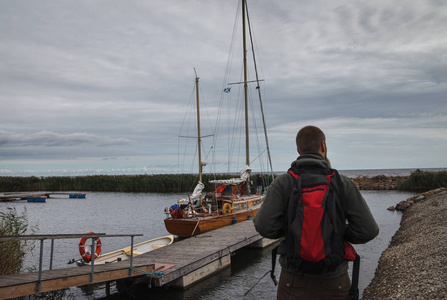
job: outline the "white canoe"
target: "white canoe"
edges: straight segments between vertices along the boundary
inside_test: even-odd
[[[174,240],[174,235],[169,235],[138,243],[133,246],[133,257],[143,254],[162,247],[172,244]],[[94,260],[94,264],[101,264],[117,262],[129,259],[131,254],[131,247],[129,246],[112,252],[101,254],[98,258]],[[89,264],[82,260],[77,261],[77,265],[90,265],[90,261]]]

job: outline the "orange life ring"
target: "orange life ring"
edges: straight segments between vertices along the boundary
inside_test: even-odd
[[[84,261],[88,262],[87,263],[91,261],[92,256],[90,251],[86,251],[85,246],[86,240],[87,242],[88,237],[82,237],[79,243],[79,250],[80,254]],[[96,237],[95,240],[95,255],[94,257],[95,259],[100,256],[102,244],[100,239],[98,238],[100,237]],[[93,232],[89,232],[86,234],[94,234]]]
[[[222,210],[224,214],[231,213],[232,211],[232,207],[230,203],[225,203],[223,206]]]

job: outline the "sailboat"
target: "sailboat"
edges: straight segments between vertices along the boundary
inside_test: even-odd
[[[244,87],[245,121],[245,166],[240,172],[239,177],[232,178],[221,180],[212,180],[208,182],[214,184],[216,189],[211,193],[207,193],[204,198],[202,193],[205,186],[202,182],[202,169],[204,165],[201,158],[200,106],[199,103],[199,79],[196,74],[195,88],[196,92],[197,114],[197,136],[199,171],[199,181],[192,194],[185,198],[180,200],[175,204],[164,210],[167,216],[164,220],[165,226],[168,232],[179,237],[190,237],[207,232],[236,223],[246,221],[252,219],[257,213],[264,199],[263,195],[255,194],[251,194],[250,179],[251,168],[250,165],[248,107],[248,87],[247,64],[246,37],[246,19],[248,15],[246,12],[246,1],[242,0],[242,19],[244,75],[243,83]],[[268,159],[270,163],[270,169],[272,169],[264,116],[262,106],[262,101],[260,101]],[[259,80],[256,72],[256,79],[259,88]]]

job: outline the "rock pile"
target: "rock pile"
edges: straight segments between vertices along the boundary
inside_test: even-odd
[[[445,257],[447,252],[447,189],[441,188],[410,198],[413,204],[408,207],[403,214],[400,228],[393,237],[389,247],[382,253],[378,267],[375,272],[375,276],[371,283],[363,292],[362,300],[405,299],[447,299],[447,266]]]
[[[379,176],[370,177],[362,176],[364,177],[351,178],[360,190],[397,190],[400,182],[408,178],[408,176],[393,176],[377,175]]]
[[[392,211],[396,210],[401,211],[403,211],[410,207],[416,203],[420,202],[427,199],[430,196],[447,190],[446,188],[437,188],[439,189],[432,190],[407,199],[398,203],[394,206],[392,206],[388,207],[388,210]]]

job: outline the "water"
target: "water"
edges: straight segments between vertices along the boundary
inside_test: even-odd
[[[130,193],[115,193],[87,192],[87,199],[70,199],[66,196],[47,199],[47,203],[29,203],[25,201],[9,202],[0,202],[0,211],[5,212],[14,207],[20,213],[26,211],[30,225],[38,225],[40,234],[60,234],[94,232],[103,232],[109,234],[128,234],[143,233],[144,237],[135,237],[135,243],[168,234],[164,227],[164,209],[182,196],[178,194]],[[276,288],[268,275],[261,280],[245,298],[244,294],[271,268],[271,247],[263,250],[255,249],[242,249],[233,254],[231,267],[216,275],[184,291],[142,288],[140,298],[146,298],[150,295],[159,299],[276,299]],[[387,248],[391,238],[399,227],[401,217],[400,213],[387,211],[386,208],[412,196],[412,193],[393,191],[361,191],[380,227],[380,234],[376,239],[365,245],[357,245],[356,248],[361,256],[361,270],[359,287],[362,292],[372,279],[381,253]],[[76,266],[67,264],[68,260],[80,258],[78,250],[79,240],[55,240],[54,269]],[[104,285],[99,285],[95,287],[71,288],[65,291],[63,299],[97,299],[106,297]],[[130,245],[130,238],[102,238],[103,252],[108,252]],[[26,257],[26,266],[37,266],[39,246],[37,243],[33,254]],[[46,241],[44,247],[44,270],[49,268],[50,241]],[[119,294],[114,285],[112,285],[113,296],[108,299],[128,299]],[[277,265],[276,274],[278,279],[280,268]]]

